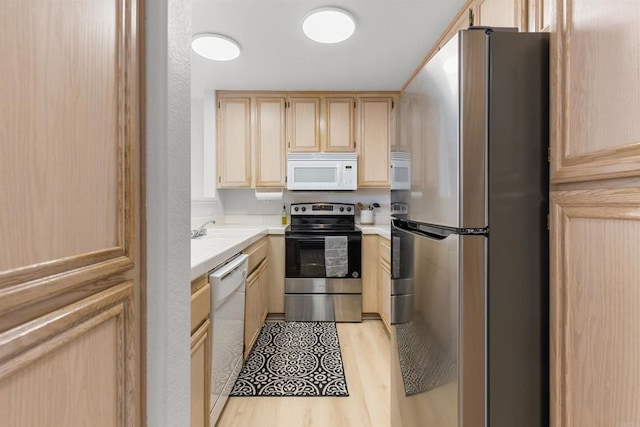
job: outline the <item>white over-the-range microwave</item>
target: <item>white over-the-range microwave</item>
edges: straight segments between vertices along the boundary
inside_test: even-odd
[[[390,190],[409,190],[411,187],[411,173],[410,166],[411,162],[410,153],[404,152],[391,152],[390,157]]]
[[[289,153],[287,156],[287,190],[357,190],[357,153]]]

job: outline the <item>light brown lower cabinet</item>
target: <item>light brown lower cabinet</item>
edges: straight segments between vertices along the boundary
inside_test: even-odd
[[[551,285],[550,293],[551,373],[551,427],[561,427],[640,426],[640,309],[640,288],[638,280],[640,273],[640,182],[636,179],[632,188],[596,188],[581,190],[555,191],[551,193]]]
[[[211,339],[211,323],[208,318],[197,330],[191,337],[191,427],[209,427],[210,423],[209,410],[210,393]]]
[[[362,250],[362,307],[363,313],[379,313],[378,292],[378,235],[362,235]]]
[[[390,325],[390,313],[391,309],[390,304],[391,298],[390,294],[391,290],[391,274],[390,265],[383,261],[379,265],[379,276],[380,296],[379,300],[380,304],[380,316],[386,329],[390,332],[391,328]]]
[[[247,358],[256,339],[260,331],[267,314],[268,304],[269,281],[268,266],[268,259],[264,259],[260,265],[249,276],[246,282],[245,293],[245,328],[244,339],[245,343],[244,354],[244,358]]]
[[[209,415],[211,363],[211,324],[210,320],[211,302],[211,288],[206,274],[192,282],[191,289],[191,407],[191,427],[209,427],[210,421]]]
[[[269,291],[268,304],[268,313],[283,314],[284,310],[285,273],[285,242],[284,235],[268,235],[269,249],[268,248],[269,259],[269,266],[268,270],[269,282],[268,287]]]
[[[391,276],[390,253],[390,240],[379,236],[378,263],[378,275],[379,293],[378,297],[379,305],[379,312],[383,323],[389,332],[391,331],[390,323],[391,317]]]

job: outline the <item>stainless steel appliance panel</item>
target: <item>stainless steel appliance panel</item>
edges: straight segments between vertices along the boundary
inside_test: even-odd
[[[361,294],[362,290],[362,279],[345,279],[323,278],[285,278],[285,293],[326,293],[349,294]]]
[[[508,427],[514,425],[525,427],[547,426],[549,413],[548,334],[548,283],[549,236],[546,223],[548,210],[548,146],[549,142],[548,111],[548,81],[549,35],[540,33],[520,34],[516,38],[500,32],[491,35],[490,67],[492,71],[489,81],[490,92],[489,155],[491,189],[488,200],[490,214],[489,221],[490,235],[488,247],[489,275],[488,299],[489,303],[488,334],[489,410],[488,427]]]
[[[392,419],[401,421],[393,426],[492,427],[547,427],[549,411],[548,351],[548,232],[545,224],[548,211],[548,34],[518,33],[516,29],[477,28],[463,31],[427,64],[405,91],[400,101],[412,105],[409,121],[401,117],[399,122],[409,129],[400,129],[400,134],[411,134],[412,189],[391,191],[393,220],[392,233],[392,359]],[[447,340],[452,334],[445,314],[452,313],[437,290],[458,281],[456,382],[444,375],[451,367]],[[458,85],[459,108],[453,111],[445,98],[455,91],[450,85]],[[445,243],[451,239],[458,241],[456,255],[446,256]],[[459,131],[456,149],[449,146],[453,126]],[[458,80],[444,77],[456,64]],[[422,369],[414,368],[435,358],[437,365]],[[446,52],[459,54],[459,59],[445,60]],[[457,280],[449,274],[457,263]],[[419,350],[407,352],[413,346]]]
[[[487,78],[489,74],[488,55],[488,38],[484,30],[459,32],[460,63],[459,76],[460,87],[459,156],[460,173],[459,202],[459,216],[457,228],[485,228],[488,224],[488,215],[486,203],[487,191],[487,154],[488,148],[487,133],[488,109]]]
[[[392,276],[392,288],[397,281],[396,291],[412,289],[412,293],[397,293],[392,296],[392,317],[394,324],[393,344],[399,356],[392,358],[392,369],[401,377],[394,382],[403,386],[397,392],[400,415],[408,417],[402,421],[404,427],[435,425],[446,427],[484,427],[486,392],[484,345],[486,316],[485,309],[486,269],[485,250],[487,237],[483,235],[461,235],[453,233],[445,237],[411,232],[392,225],[392,244],[402,244],[403,251],[392,251],[392,266],[407,265],[412,269],[396,269],[398,276]],[[420,412],[420,418],[414,419],[408,414]],[[412,257],[412,262],[403,262],[402,257]]]
[[[459,311],[460,253],[461,237],[455,234],[441,239],[431,239],[392,226],[392,245],[401,245],[402,251],[392,251],[392,286],[397,290],[411,290],[406,282],[413,281],[413,293],[392,294],[392,306],[403,311],[394,313],[393,335],[397,338],[391,343],[399,357],[392,357],[392,369],[401,376],[395,382],[402,388],[395,390],[403,423],[404,427],[435,425],[442,427],[458,427],[459,351]],[[419,413],[421,417],[413,419],[412,413]],[[405,283],[398,286],[393,286],[397,282]]]
[[[483,228],[487,226],[486,195],[486,128],[487,116],[486,77],[488,72],[487,57],[487,38],[484,31],[468,31],[456,36],[435,55],[407,88],[407,97],[415,99],[415,103],[422,106],[409,118],[410,122],[419,121],[421,126],[412,126],[420,131],[420,135],[413,136],[413,141],[421,146],[411,150],[422,155],[411,155],[411,171],[419,180],[414,180],[412,186],[409,217],[413,220],[425,223],[455,228]]]
[[[285,294],[285,321],[324,321],[347,322],[362,322],[362,298],[360,294]]]
[[[412,178],[410,208],[410,217],[420,222],[456,227],[460,225],[459,206],[459,178],[460,174],[458,130],[459,114],[459,77],[458,36],[454,36],[425,66],[408,87],[403,97],[408,98],[412,106],[407,124],[415,134],[411,134],[411,170]]]

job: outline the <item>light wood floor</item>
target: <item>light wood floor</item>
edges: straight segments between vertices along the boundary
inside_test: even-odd
[[[320,427],[354,426],[361,427],[390,427],[390,356],[389,337],[380,320],[368,320],[361,323],[338,323],[337,327],[344,365],[349,397],[232,397],[227,401],[226,406],[217,424],[218,427],[238,426],[245,427],[274,427],[278,426],[305,427],[309,426]]]

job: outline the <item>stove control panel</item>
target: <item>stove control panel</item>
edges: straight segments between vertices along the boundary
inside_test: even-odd
[[[309,216],[316,215],[328,215],[335,216],[339,215],[346,216],[355,216],[355,207],[353,204],[333,203],[296,203],[290,205],[290,215],[305,215]]]

